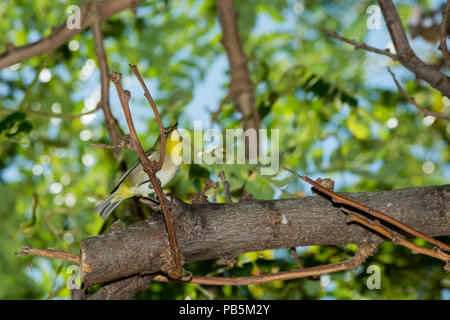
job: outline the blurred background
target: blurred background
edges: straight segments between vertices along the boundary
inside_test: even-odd
[[[379,27],[368,28],[369,7],[377,1],[340,1],[252,0],[234,3],[239,15],[238,26],[255,92],[262,128],[280,129],[280,168],[285,166],[314,178],[329,177],[336,181],[335,190],[359,192],[445,184],[450,178],[449,149],[450,123],[421,114],[399,94],[385,67],[390,66],[405,89],[417,102],[435,112],[449,113],[450,101],[425,83],[415,81],[414,75],[386,57],[368,53],[327,37],[321,31],[322,27],[382,49],[393,47],[383,19]],[[114,159],[112,150],[93,147],[89,143],[110,143],[102,111],[79,115],[95,109],[100,97],[100,75],[91,32],[88,28],[51,54],[36,57],[0,70],[0,299],[70,299],[66,282],[73,272],[69,262],[35,257],[17,257],[13,254],[23,246],[63,250],[78,254],[81,240],[107,231],[110,224],[118,217],[127,225],[149,215],[148,209],[132,199],[125,201],[105,223],[92,211],[95,204],[104,199],[121,175],[118,162]],[[215,1],[145,1],[135,9],[122,11],[103,23],[104,43],[110,70],[123,73],[123,86],[132,93],[131,107],[138,134],[145,148],[152,146],[158,135],[157,122],[128,63],[137,64],[156,102],[166,126],[178,121],[180,127],[193,130],[193,120],[201,120],[204,128],[242,128],[241,115],[230,101],[220,105],[227,93],[230,81],[228,60],[221,42],[221,32]],[[378,252],[356,270],[321,276],[317,281],[302,279],[239,287],[211,287],[198,285],[153,282],[150,289],[139,293],[138,299],[450,299],[450,277],[444,272],[441,262],[421,255],[414,255],[404,248],[385,242]],[[165,190],[186,201],[202,189],[208,178],[218,182],[217,174],[224,169],[235,201],[246,191],[261,200],[300,197],[311,194],[307,185],[282,170],[272,176],[262,176],[254,165],[183,165]],[[68,5],[81,5],[83,1],[49,0],[35,1],[7,0],[0,3],[0,52],[4,52],[9,42],[19,47],[50,34],[52,27],[63,24]],[[435,29],[440,23],[442,1],[395,1],[415,52],[429,64],[444,66]],[[195,275],[239,276],[289,270],[297,267],[287,248],[239,255],[235,268],[218,266],[214,260],[186,265]],[[353,255],[357,246],[297,247],[305,267],[341,261]],[[373,263],[381,269],[381,289],[368,290],[366,268]],[[110,89],[111,109],[125,133],[128,129],[113,85]],[[222,188],[207,192],[210,202],[226,202]],[[135,152],[123,150],[120,154],[130,166],[136,159]],[[449,243],[449,236],[440,240]]]

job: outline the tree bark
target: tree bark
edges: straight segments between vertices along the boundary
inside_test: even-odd
[[[380,236],[355,223],[347,224],[345,214],[322,195],[310,197],[278,200],[252,200],[229,204],[218,204],[190,205],[175,199],[171,208],[180,251],[184,263],[234,256],[241,253],[269,249],[313,245],[332,245],[352,243],[360,243],[364,240],[379,240]],[[81,244],[81,266],[83,283],[87,286],[140,274],[149,274],[170,269],[170,248],[162,217],[155,215],[147,219],[117,230],[111,231],[103,235],[83,240]],[[450,235],[450,185],[411,188],[388,191],[356,193],[338,193],[348,198],[381,211],[431,236]]]
[[[259,133],[260,119],[255,100],[254,89],[254,85],[251,80],[247,65],[247,58],[243,50],[241,41],[239,35],[237,20],[238,15],[234,7],[232,0],[217,0],[216,3],[219,19],[222,29],[222,43],[226,51],[229,63],[230,69],[231,80],[229,88],[229,96],[233,99],[237,106],[243,117],[242,121],[244,126],[244,130],[251,129],[255,129],[257,136]]]

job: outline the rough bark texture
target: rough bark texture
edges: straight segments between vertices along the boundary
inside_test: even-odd
[[[302,198],[277,200],[253,200],[230,204],[208,204],[192,206],[179,201],[173,203],[171,212],[173,216],[181,255],[185,263],[237,255],[241,253],[269,249],[311,245],[331,245],[351,243],[360,243],[363,239],[376,240],[379,236],[359,225],[346,223],[346,216],[339,208],[321,195]],[[81,259],[82,279],[86,286],[140,274],[147,274],[162,270],[167,270],[170,266],[169,246],[162,217],[155,216],[148,219],[99,236],[83,240],[81,244]],[[450,185],[430,187],[412,188],[389,191],[358,193],[341,193],[346,197],[379,210],[419,230],[432,236],[450,235]]]

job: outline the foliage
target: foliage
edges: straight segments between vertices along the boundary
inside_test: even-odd
[[[313,177],[332,177],[336,182],[337,191],[372,191],[447,183],[450,175],[448,142],[450,135],[450,125],[442,120],[427,120],[398,94],[383,66],[391,63],[395,72],[403,68],[383,58],[357,50],[324,36],[320,29],[339,30],[343,35],[360,40],[375,38],[387,30],[366,30],[368,1],[302,1],[303,11],[296,14],[300,2],[283,0],[271,1],[252,0],[244,3],[234,1],[239,14],[240,35],[247,55],[263,129],[280,129],[280,168],[285,166]],[[78,253],[81,240],[106,231],[116,217],[128,224],[139,219],[138,211],[149,214],[147,209],[131,199],[122,204],[104,224],[93,212],[94,204],[105,197],[120,176],[120,169],[110,150],[91,147],[90,143],[108,143],[109,139],[101,111],[79,117],[71,116],[94,109],[100,97],[100,83],[92,34],[88,29],[50,55],[36,57],[0,71],[0,211],[0,298],[69,298],[67,284],[69,263],[39,258],[16,258],[13,253],[23,246],[58,249]],[[220,42],[221,32],[214,1],[146,1],[137,8],[136,16],[127,9],[102,24],[110,69],[124,73],[124,85],[132,94],[131,106],[141,140],[148,148],[155,140],[159,129],[137,83],[127,65],[136,62],[147,82],[166,125],[179,121],[181,127],[193,129],[192,122],[203,107],[189,105],[213,67],[225,54]],[[304,279],[241,287],[205,287],[193,284],[153,283],[150,289],[137,295],[142,299],[235,299],[438,299],[449,296],[450,278],[443,272],[441,263],[409,252],[390,243],[383,243],[378,253],[357,270],[322,277],[320,281]],[[187,201],[202,188],[208,178],[218,181],[218,173],[224,169],[235,201],[246,191],[261,199],[297,197],[309,192],[304,184],[281,170],[275,176],[262,176],[255,165],[183,165],[166,190]],[[52,0],[34,1],[15,0],[0,3],[0,30],[5,37],[0,43],[0,51],[4,51],[9,41],[19,46],[50,34],[51,28],[61,24],[69,2]],[[233,276],[266,273],[293,269],[297,266],[286,249],[240,255],[236,268],[224,268],[211,261],[190,264],[185,267],[197,275],[219,274]],[[305,247],[298,251],[305,267],[345,260],[355,252],[355,245],[331,247]],[[406,74],[404,81],[407,92],[437,113],[450,105],[450,101]],[[242,127],[241,116],[229,100],[223,106],[215,126],[221,129]],[[380,266],[382,273],[381,290],[368,290],[366,269],[371,263]],[[111,90],[111,109],[123,128],[127,129],[115,91]],[[213,96],[215,103],[207,106],[208,110],[216,110],[229,85],[227,74],[221,95]],[[223,188],[207,192],[210,201],[225,202]],[[411,14],[412,6],[399,4],[399,11],[405,21]],[[125,160],[129,165],[137,158],[132,151],[121,151]],[[423,10],[429,9],[427,1],[418,1]],[[42,72],[50,73],[51,79],[42,78]]]

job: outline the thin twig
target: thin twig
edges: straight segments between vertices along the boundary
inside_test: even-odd
[[[333,192],[327,189],[316,182],[312,180],[306,176],[302,176],[291,170],[285,167],[284,170],[288,171],[310,184],[323,193],[331,197],[332,202],[339,204],[344,204],[355,208],[365,212],[380,219],[393,225],[410,234],[423,239],[429,242],[446,251],[450,251],[450,246],[435,239],[411,227],[406,225],[398,220],[378,211],[371,208],[348,199]]]
[[[398,56],[390,51],[389,49],[382,50],[368,45],[364,43],[360,43],[354,40],[343,37],[338,34],[338,33],[330,31],[324,28],[323,32],[328,36],[349,44],[353,46],[356,50],[361,49],[378,54],[387,56],[396,61],[398,61]]]
[[[295,260],[297,264],[299,269],[304,269],[303,265],[300,260],[298,256],[298,254],[295,247],[291,247],[293,248],[290,248],[291,255],[294,260]]]
[[[450,120],[450,116],[443,115],[435,112],[430,111],[424,108],[417,103],[414,98],[410,97],[406,92],[401,86],[397,80],[395,75],[388,66],[387,68],[388,72],[389,72],[393,79],[398,90],[407,101],[409,102],[426,116],[432,116],[438,118],[440,118],[446,120]]]
[[[154,113],[157,120],[160,133],[161,141],[161,145],[165,147],[165,131],[163,126],[162,121],[155,103],[138,69],[136,65],[131,65],[130,63],[130,67],[137,78],[141,85],[144,90],[144,96],[146,97],[152,108]],[[158,163],[158,170],[160,170],[163,164],[164,160],[165,152],[165,148],[163,147],[161,149],[159,162]]]
[[[193,195],[191,201],[192,199],[192,204],[197,204],[195,205],[202,204],[208,204],[207,197],[205,194],[209,189],[214,188],[218,188],[219,186],[219,184],[218,183],[213,181],[210,179],[206,182],[204,187],[200,192]]]
[[[154,280],[158,281],[167,282],[172,281],[192,283],[207,285],[228,285],[239,286],[265,283],[270,282],[296,279],[306,277],[316,276],[324,274],[354,269],[360,265],[370,256],[375,253],[378,243],[363,243],[358,246],[358,250],[352,258],[342,262],[320,266],[295,270],[264,275],[241,277],[232,277],[228,278],[222,277],[216,277],[194,276],[186,280],[182,279],[176,280],[171,279],[164,275],[156,275]]]
[[[91,146],[95,147],[104,148],[108,148],[119,149],[124,148],[128,149],[135,150],[134,144],[132,139],[131,136],[132,135],[126,134],[128,135],[123,135],[120,139],[119,143],[116,145],[100,144],[90,143]]]
[[[226,180],[224,171],[221,171],[218,175],[222,181],[222,182],[224,189],[226,197],[226,202],[228,203],[232,203],[232,201],[230,189],[230,185],[228,181]]]
[[[419,253],[430,256],[443,261],[446,262],[450,260],[450,255],[447,254],[440,250],[432,250],[415,244],[391,232],[381,225],[377,220],[370,222],[349,210],[345,208],[340,209],[349,215],[349,222],[355,221],[379,233],[392,240],[396,244],[398,244],[410,249],[414,253]]]
[[[23,109],[31,93],[39,78],[39,76],[41,72],[47,65],[52,55],[50,54],[48,55],[47,55],[42,63],[37,70],[34,78],[31,83],[28,87],[22,100],[18,108],[19,111],[23,111]]]
[[[15,252],[16,256],[20,257],[29,255],[47,257],[51,258],[55,258],[72,262],[78,264],[80,263],[80,259],[79,256],[71,253],[62,251],[46,249],[41,249],[28,247],[24,246],[20,252]]]
[[[172,219],[169,212],[165,196],[161,188],[160,183],[156,176],[156,172],[160,169],[157,162],[148,159],[137,136],[134,126],[129,107],[130,92],[126,90],[123,90],[121,83],[121,74],[113,71],[111,74],[111,79],[114,83],[125,115],[135,149],[138,154],[140,162],[141,162],[143,169],[148,175],[154,190],[157,195],[161,205],[169,237],[170,245],[174,262],[174,271],[169,273],[170,277],[178,278],[182,276],[180,256]],[[164,152],[165,145],[161,143],[161,152]],[[162,140],[164,136],[164,132],[161,138]]]
[[[447,28],[448,18],[450,7],[450,0],[447,0],[446,4],[443,10],[442,17],[441,29],[440,44],[440,48],[443,54],[444,59],[448,67],[450,67],[450,56],[448,50],[446,41],[447,35]]]

